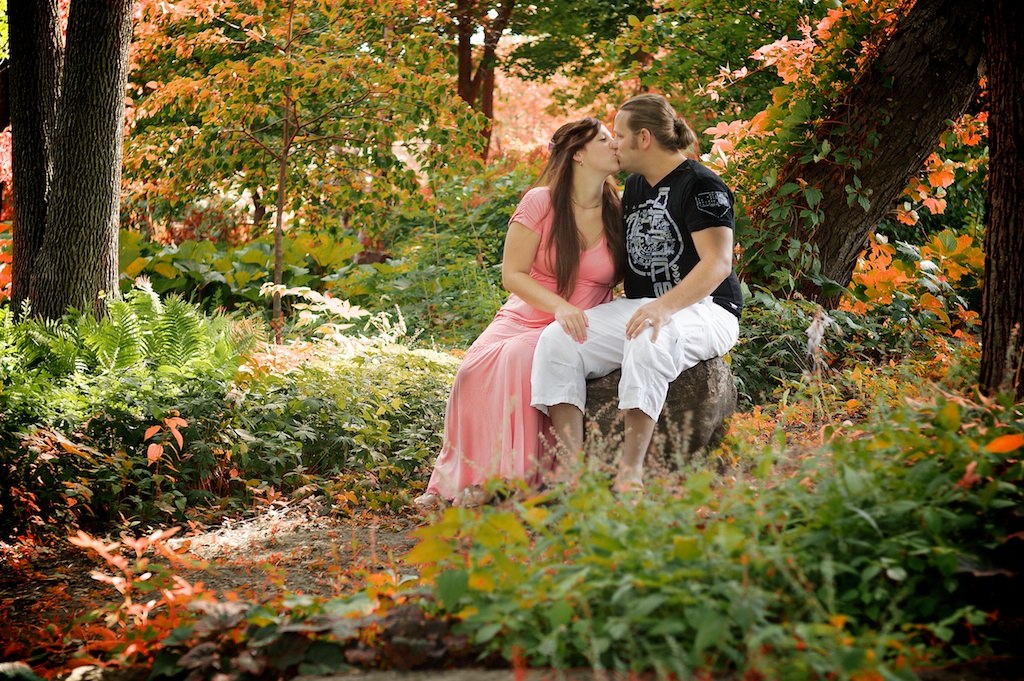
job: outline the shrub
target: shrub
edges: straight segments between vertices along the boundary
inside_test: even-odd
[[[871,671],[886,678],[914,678],[909,667],[933,656],[972,655],[989,647],[1000,650],[998,634],[987,639],[981,631],[1004,616],[1011,622],[1018,612],[996,612],[1013,606],[981,595],[995,592],[987,576],[1004,574],[1019,557],[1012,534],[1022,528],[1024,416],[1020,406],[939,399],[935,403],[882,415],[860,432],[829,431],[827,447],[793,475],[767,485],[750,478],[716,484],[712,472],[692,470],[681,490],[659,489],[635,506],[614,501],[605,485],[590,479],[551,507],[540,497],[480,513],[451,508],[438,523],[420,530],[421,542],[410,554],[437,596],[441,612],[460,615],[474,640],[511,658],[519,651],[531,665],[659,672],[688,678],[696,672],[736,672],[756,678],[856,678]],[[765,476],[784,451],[769,448],[755,472]]]
[[[397,503],[412,477],[437,448],[444,406],[457,361],[441,353],[405,348],[393,342],[401,328],[374,336],[261,348],[261,327],[203,315],[196,307],[173,297],[163,302],[145,287],[112,304],[110,318],[99,322],[88,315],[70,315],[59,322],[13,321],[9,310],[0,310],[0,467],[8,482],[0,499],[0,531],[24,530],[29,523],[105,525],[116,521],[143,522],[184,518],[186,509],[247,502],[255,493],[288,492],[319,476],[359,473],[375,478],[387,503]]]
[[[500,266],[507,223],[520,199],[536,176],[535,169],[528,165],[511,171],[497,169],[491,173],[467,180],[460,179],[439,191],[437,211],[430,214],[407,216],[396,224],[389,236],[395,247],[390,259],[381,263],[346,266],[330,279],[329,288],[342,292],[352,302],[371,309],[394,306],[400,309],[410,328],[423,331],[432,342],[466,346],[483,330],[508,295],[500,286]]]

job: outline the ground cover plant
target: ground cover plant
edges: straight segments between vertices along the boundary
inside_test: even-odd
[[[110,318],[97,322],[91,315],[70,315],[60,322],[14,321],[10,309],[0,310],[0,380],[2,462],[7,482],[3,490],[2,527],[8,537],[38,525],[103,527],[118,519],[134,526],[183,520],[191,508],[242,505],[274,488],[279,494],[336,474],[355,473],[373,476],[382,490],[377,503],[395,503],[394,491],[403,487],[437,446],[436,423],[440,420],[455,361],[447,355],[397,346],[393,339],[403,331],[377,316],[368,334],[268,349],[264,323],[204,316],[197,307],[172,296],[162,301],[146,283],[112,305]],[[314,329],[335,332],[350,325],[324,319]]]
[[[841,395],[819,401],[798,395],[738,418],[722,450],[672,476],[659,476],[644,500],[615,499],[600,471],[587,472],[576,488],[520,497],[482,510],[450,509],[413,533],[418,542],[412,550],[362,567],[341,593],[313,595],[283,591],[269,598],[224,594],[201,586],[203,571],[189,572],[188,542],[174,543],[167,531],[120,540],[128,555],[106,541],[81,532],[73,541],[96,557],[98,573],[122,595],[81,619],[63,645],[53,640],[49,649],[85,662],[151,668],[158,678],[201,678],[215,670],[232,678],[278,678],[357,667],[434,668],[456,664],[608,669],[679,678],[732,674],[753,678],[917,678],[917,669],[954,660],[1011,653],[1024,616],[1014,567],[1021,558],[1024,411],[1010,399],[973,398],[924,382],[916,389],[881,400],[866,415]],[[864,376],[855,369],[831,377],[851,391],[908,379],[920,364]],[[808,374],[805,391],[820,390]],[[592,456],[607,442],[590,442]]]
[[[659,672],[658,676],[737,672],[747,678],[915,678],[911,670],[952,650],[966,656],[1013,650],[1012,634],[1021,614],[1020,600],[990,600],[1020,557],[1021,449],[1024,445],[1024,412],[1006,401],[976,403],[952,397],[914,408],[883,409],[855,429],[827,426],[824,445],[783,478],[765,486],[775,461],[786,457],[786,444],[779,439],[755,454],[748,472],[723,480],[705,467],[691,469],[681,487],[668,487],[633,505],[614,500],[603,480],[589,480],[556,505],[534,498],[516,506],[477,514],[453,510],[419,534],[423,540],[409,556],[434,581],[440,612],[460,615],[474,640],[511,658],[515,650],[533,665]]]

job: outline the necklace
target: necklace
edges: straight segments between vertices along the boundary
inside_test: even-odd
[[[570,197],[573,204],[582,209],[592,209],[600,207],[603,204],[600,202],[590,206],[586,206],[579,203],[574,198]]]

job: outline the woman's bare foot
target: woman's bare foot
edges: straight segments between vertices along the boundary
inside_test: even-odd
[[[419,496],[412,501],[414,505],[423,511],[433,511],[440,510],[447,506],[447,501],[439,495],[429,492]]]

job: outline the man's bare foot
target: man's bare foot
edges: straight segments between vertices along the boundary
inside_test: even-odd
[[[615,495],[620,497],[627,496],[639,497],[643,495],[645,490],[643,481],[641,477],[619,473],[611,489]]]
[[[475,485],[462,489],[462,491],[454,498],[453,505],[457,507],[468,508],[473,508],[481,506],[487,503],[491,499],[491,495],[485,488]]]

